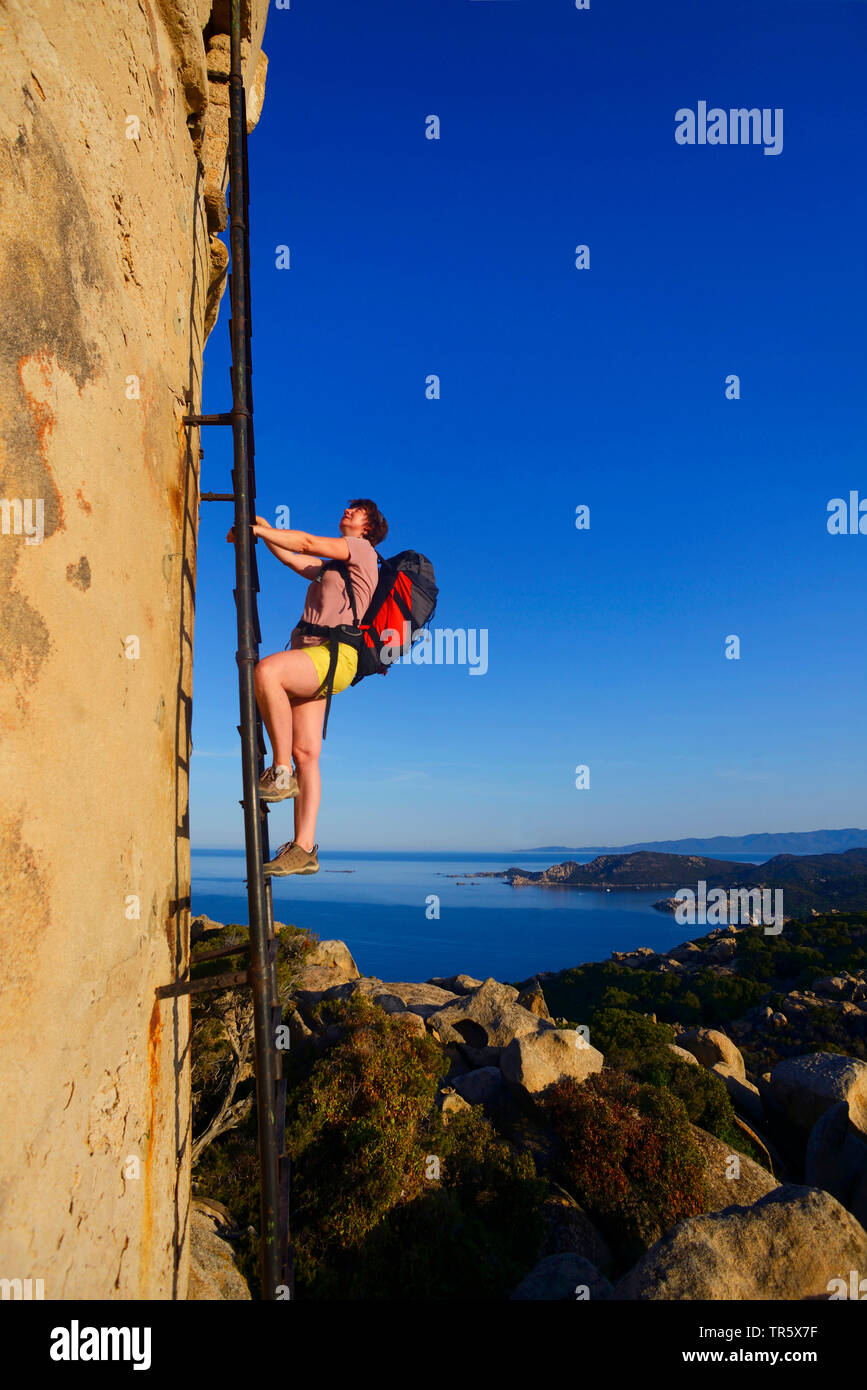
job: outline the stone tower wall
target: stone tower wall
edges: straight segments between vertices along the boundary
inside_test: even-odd
[[[0,1278],[43,1279],[46,1299],[183,1298],[188,1274],[189,1134],[188,1000],[158,1002],[154,990],[174,979],[187,961],[190,887],[188,797],[198,495],[199,437],[181,424],[184,412],[199,407],[203,346],[219,305],[227,255],[214,234],[224,227],[228,89],[228,3],[216,0],[2,0],[0,104],[0,583],[0,846],[2,947],[0,1134]],[[244,65],[251,125],[261,108],[266,60],[260,50],[268,0],[248,0]]]

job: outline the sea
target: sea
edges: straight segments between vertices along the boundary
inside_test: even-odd
[[[516,983],[543,971],[556,971],[643,946],[665,951],[689,937],[691,931],[651,905],[669,893],[662,890],[593,890],[536,886],[513,887],[499,878],[472,878],[471,874],[500,872],[510,867],[539,870],[568,858],[589,863],[596,854],[359,852],[319,851],[319,874],[272,879],[274,919],[310,930],[321,938],[344,940],[362,973],[390,982],[419,981],[461,973]],[[248,922],[244,850],[196,849],[192,851],[192,910],[224,924]],[[744,862],[765,862],[739,854],[713,856]]]

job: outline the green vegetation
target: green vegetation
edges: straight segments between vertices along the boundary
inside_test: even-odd
[[[312,1063],[291,1058],[287,1142],[292,1161],[292,1230],[296,1262],[296,1297],[303,1299],[393,1299],[506,1298],[534,1262],[542,1230],[541,1205],[546,1191],[529,1154],[518,1154],[496,1132],[479,1108],[450,1117],[447,1127],[433,1102],[449,1060],[431,1038],[419,1038],[404,1024],[357,994],[348,1001],[328,1004],[327,1014],[343,1034]],[[258,1226],[258,1175],[253,1122],[252,1118],[205,1152],[196,1174],[202,1189],[225,1203],[243,1226]],[[254,1293],[258,1287],[256,1240],[250,1237],[237,1248],[238,1262]]]
[[[663,1021],[676,1021],[685,1026],[711,1026],[742,1015],[761,1000],[766,987],[752,980],[714,974],[707,970],[699,970],[684,979],[680,975],[632,968],[612,960],[578,967],[544,983],[545,997],[551,1012],[592,1026],[593,1014],[600,1008],[630,1009],[640,1013],[654,1013]]]
[[[842,1054],[867,1062],[867,1036],[864,1031],[865,1024],[858,1021],[854,1028],[830,1007],[811,1007],[809,1012],[772,1031],[761,1031],[739,1044],[747,1066],[752,1071],[759,1073],[769,1070],[780,1060],[821,1051]]]
[[[253,1033],[253,1012],[251,996],[247,990],[221,990],[192,996],[191,1026],[193,1163],[215,1139],[240,1125],[249,1114],[254,1096],[252,1065]],[[193,948],[191,955],[191,978],[197,979],[243,969],[248,936],[246,928],[231,924],[218,931],[208,932]],[[276,971],[280,1000],[287,1000],[300,968],[313,943],[309,934],[286,925],[277,936]],[[196,961],[202,953],[238,946],[238,955],[211,961]]]
[[[541,1232],[539,1209],[545,1190],[528,1155],[515,1155],[478,1109],[451,1118],[446,1128],[433,1102],[449,1062],[435,1041],[417,1035],[358,994],[332,1011],[345,1034],[313,1066],[305,1085],[295,1088],[288,1132],[294,1179],[294,1224],[299,1298],[494,1298],[506,1296],[533,1263]]]
[[[608,1008],[628,1009],[640,1013],[655,1013],[661,1021],[712,1027],[743,1016],[749,1009],[767,1001],[769,995],[807,986],[815,979],[844,970],[857,970],[867,966],[867,913],[840,913],[818,917],[805,922],[787,922],[779,936],[765,935],[760,926],[737,934],[737,975],[721,975],[705,967],[687,975],[638,969],[614,961],[586,964],[544,982],[545,997],[552,1014],[592,1026],[596,1010]],[[696,938],[700,945],[706,938]]]
[[[571,1078],[558,1083],[545,1099],[545,1115],[561,1145],[555,1167],[564,1186],[572,1193],[608,1238],[625,1269],[677,1221],[706,1210],[705,1159],[695,1143],[684,1104],[673,1095],[652,1085],[639,1085],[623,1072],[614,1070],[601,1072],[580,1083]]]
[[[295,1252],[296,1296],[303,1299],[498,1299],[506,1297],[537,1260],[546,1190],[531,1156],[500,1135],[479,1106],[443,1119],[435,1100],[449,1063],[442,1047],[358,995],[321,1003],[316,1011],[330,1043],[285,1053],[288,1082],[287,1144],[292,1160],[292,1235]],[[765,936],[761,928],[737,934],[736,975],[703,968],[687,974],[635,968],[612,961],[581,966],[544,983],[546,1001],[565,1026],[589,1025],[591,1042],[605,1055],[605,1069],[582,1084],[564,1079],[540,1103],[553,1140],[551,1174],[579,1201],[612,1244],[620,1270],[626,1268],[675,1222],[706,1209],[705,1161],[690,1128],[692,1123],[761,1162],[739,1129],[722,1080],[672,1053],[673,1024],[720,1026],[759,1004],[777,1007],[786,993],[824,976],[867,965],[867,913],[787,923],[779,937]],[[237,1221],[236,1257],[255,1297],[258,1292],[259,1179],[250,1052],[252,1021],[247,993],[227,991],[193,1001],[194,1186],[225,1203]],[[867,1037],[832,1008],[813,1008],[802,1022],[756,1031],[741,1049],[750,1070],[763,1071],[781,1057],[825,1048],[867,1058]],[[278,938],[280,998],[287,1000],[312,939],[287,927]],[[243,932],[229,927],[208,936],[207,948],[242,942]],[[196,973],[231,970],[232,959],[194,966]]]
[[[606,1065],[624,1070],[636,1081],[669,1092],[681,1101],[691,1122],[759,1162],[764,1161],[737,1127],[734,1110],[727,1090],[722,1080],[703,1067],[686,1062],[669,1049],[676,1033],[669,1026],[621,1009],[602,1009],[594,1014],[591,1037],[593,1044],[605,1054]]]
[[[758,982],[776,984],[788,990],[809,986],[815,979],[845,971],[855,971],[867,967],[867,913],[829,914],[806,921],[787,922],[779,936],[763,936],[760,931],[738,934],[739,972]]]

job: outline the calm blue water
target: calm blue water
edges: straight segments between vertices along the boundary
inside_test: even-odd
[[[545,970],[555,970],[608,957],[612,951],[646,946],[662,951],[687,938],[690,931],[650,905],[664,895],[659,891],[606,892],[529,887],[511,888],[501,880],[451,878],[447,875],[503,870],[511,866],[537,870],[557,861],[549,854],[520,855],[320,852],[320,873],[273,880],[274,919],[316,931],[321,939],[339,938],[349,946],[361,972],[388,981],[416,981],[463,972],[476,977],[516,981]],[[223,923],[248,921],[243,851],[196,850],[192,851],[192,911]],[[427,900],[431,894],[439,897],[440,920],[427,919]],[[586,863],[596,856],[573,856]],[[720,856],[755,863],[735,855]]]

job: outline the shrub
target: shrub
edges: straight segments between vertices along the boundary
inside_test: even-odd
[[[248,1117],[254,1102],[253,1058],[254,1044],[253,1000],[249,989],[220,989],[191,996],[191,1081],[193,1141],[192,1158],[194,1168],[208,1147],[221,1135],[240,1126]],[[193,944],[191,952],[191,979],[202,979],[234,969],[240,970],[249,946],[248,929],[232,924],[208,933]],[[278,996],[282,1005],[287,1001],[301,964],[313,944],[309,934],[284,925],[277,936],[275,961]],[[213,960],[198,960],[200,952],[237,947],[238,956]]]
[[[610,1065],[631,1069],[642,1062],[649,1053],[656,1054],[667,1051],[667,1045],[675,1040],[675,1030],[667,1024],[657,1023],[642,1014],[618,1007],[598,1009],[592,1016],[591,1041],[601,1051]]]
[[[452,1117],[447,1128],[433,1102],[449,1060],[431,1038],[420,1038],[360,995],[329,1007],[344,1033],[295,1090],[286,1141],[293,1163],[293,1228],[299,1296],[310,1298],[392,1298],[505,1297],[532,1264],[540,1233],[540,1207],[544,1192],[530,1155],[515,1155],[478,1109]]]
[[[669,1045],[675,1038],[674,1029],[634,1013],[618,1009],[602,1009],[593,1014],[590,1034],[592,1043],[604,1053],[608,1065],[626,1070],[636,1081],[664,1089],[682,1101],[691,1122],[759,1161],[760,1157],[737,1128],[734,1110],[727,1090],[722,1080],[702,1067],[688,1063],[671,1051]]]
[[[440,1160],[440,1179],[426,1182],[426,1190],[412,1201],[395,1205],[359,1247],[340,1286],[332,1281],[330,1287],[342,1297],[373,1299],[505,1299],[535,1263],[542,1231],[541,1206],[548,1186],[537,1178],[531,1155],[517,1153],[498,1135],[478,1106],[450,1117],[447,1129],[438,1110],[431,1113],[425,1135],[428,1157]]]
[[[637,1084],[624,1073],[611,1070],[596,1074],[580,1084],[571,1078],[559,1082],[541,1103],[558,1142],[558,1155],[553,1162],[563,1184],[599,1223],[625,1265],[631,1263],[677,1221],[706,1209],[708,1197],[704,1179],[705,1161],[693,1138],[685,1108],[676,1097],[654,1087]]]

